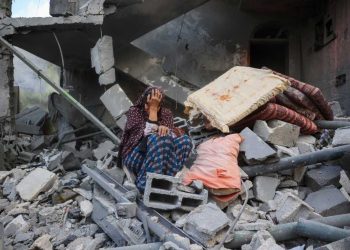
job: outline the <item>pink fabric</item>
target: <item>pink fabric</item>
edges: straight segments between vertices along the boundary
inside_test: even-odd
[[[240,175],[240,171],[238,165],[237,159],[239,151],[239,145],[243,140],[239,134],[231,134],[224,137],[220,137],[209,140],[199,145],[197,149],[198,154],[197,158],[192,166],[185,176],[183,181],[185,185],[189,185],[194,180],[201,180],[206,187],[216,189],[221,189],[228,188],[241,190]]]

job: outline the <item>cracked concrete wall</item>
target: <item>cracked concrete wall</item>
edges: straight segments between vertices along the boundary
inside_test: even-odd
[[[335,100],[340,102],[342,108],[346,111],[347,115],[350,115],[350,60],[350,36],[349,32],[350,22],[350,2],[346,0],[340,0],[336,1],[331,1],[326,10],[323,14],[316,18],[309,19],[301,28],[302,46],[302,78],[303,80],[319,87],[329,100]],[[320,21],[321,17],[327,17],[328,15],[332,20],[332,27],[336,37],[331,41],[318,50],[315,50],[315,24]],[[337,83],[337,77],[340,78]]]
[[[289,30],[293,30],[299,21],[291,17],[268,15],[246,12],[239,9],[239,1],[215,0],[207,3],[179,17],[135,40],[131,43],[141,49],[162,60],[162,66],[165,71],[173,74],[186,81],[199,87],[211,81],[232,67],[238,65],[249,65],[250,40],[257,27],[264,24],[275,22]],[[290,72],[295,76],[299,74],[298,70],[299,56],[300,52],[297,45],[290,46],[289,61]],[[290,36],[291,42],[294,44],[295,37]]]
[[[13,96],[13,57],[12,53],[8,50],[0,46],[0,117],[6,116],[14,113],[14,103],[12,100]],[[0,4],[0,20],[11,16],[11,12],[12,0],[3,0]],[[12,101],[13,105],[10,105],[11,101]],[[13,124],[13,119],[12,122]]]
[[[19,87],[19,95],[20,111],[27,107],[30,107],[36,105],[41,107],[47,111],[47,106],[48,96],[55,90],[43,80],[38,77],[32,70],[19,59],[16,57],[14,57],[14,66],[15,64],[14,75],[15,85]],[[59,83],[60,77],[60,68],[56,65],[49,62],[19,48],[16,48],[38,67],[42,70],[42,72],[55,82]]]

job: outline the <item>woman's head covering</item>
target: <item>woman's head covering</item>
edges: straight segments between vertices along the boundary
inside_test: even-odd
[[[147,101],[147,96],[155,89],[160,90],[164,97],[163,91],[159,88],[155,87],[148,87],[135,103],[129,110],[126,115],[127,115],[127,120],[122,139],[121,144],[119,148],[119,154],[122,158],[134,148],[140,142],[143,137],[145,127],[148,119],[148,115],[145,109],[145,105]],[[171,129],[173,129],[173,116],[171,111],[163,107],[163,99],[160,104],[160,108],[158,112],[158,125],[168,126]]]

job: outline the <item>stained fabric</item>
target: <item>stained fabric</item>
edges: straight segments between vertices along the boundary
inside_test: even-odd
[[[242,128],[248,126],[252,124],[257,120],[271,120],[275,119],[280,120],[299,126],[301,129],[301,133],[306,134],[312,134],[317,133],[318,129],[315,123],[309,119],[304,116],[299,114],[295,111],[287,108],[278,104],[273,103],[269,103],[262,108],[245,118],[234,126],[234,128]]]
[[[161,91],[159,88],[153,87],[148,87],[144,92],[139,98],[136,102],[135,105],[130,108],[126,115],[127,117],[127,121],[124,129],[122,138],[119,150],[119,156],[123,158],[135,147],[137,146],[143,137],[146,124],[148,119],[148,115],[145,109],[145,104],[147,100],[147,96],[151,93],[152,90],[157,89]],[[173,130],[173,117],[172,112],[168,109],[163,107],[162,104],[158,113],[158,125],[162,125],[167,127]]]
[[[239,152],[239,145],[242,141],[242,137],[238,134],[231,134],[224,137],[220,137],[207,140],[198,146],[197,151],[197,157],[194,163],[184,177],[183,182],[185,185],[189,185],[194,180],[201,180],[206,187],[214,189],[233,189],[239,192],[241,188],[240,175],[237,159]]]
[[[155,134],[153,134],[147,137],[147,151],[143,152],[140,145],[136,146],[132,151],[127,154],[123,163],[131,171],[136,175],[136,185],[140,191],[144,190],[146,182],[146,176],[147,172],[156,173],[165,175],[174,176],[179,171],[180,171],[191,152],[192,148],[192,143],[190,138],[186,135],[174,138],[171,136],[165,136],[161,137]]]
[[[211,125],[225,133],[229,133],[229,126],[233,125],[265,104],[276,95],[283,92],[290,84],[288,80],[273,74],[271,70],[265,70],[248,67],[237,66],[232,68],[216,79],[204,87],[189,95],[185,103],[191,118],[201,113],[210,121]]]

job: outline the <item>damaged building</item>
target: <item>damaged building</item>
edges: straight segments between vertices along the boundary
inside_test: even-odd
[[[50,0],[49,17],[11,17],[12,0],[1,0],[0,12],[0,249],[246,249],[350,249],[350,175],[349,160],[350,144],[349,51],[350,1],[340,0]],[[135,175],[126,166],[118,167],[118,153],[127,121],[127,113],[147,87],[160,87],[165,93],[164,103],[174,114],[174,126],[186,132],[193,144],[191,154],[183,169],[174,176],[152,173],[147,174],[144,193],[135,186]]]

